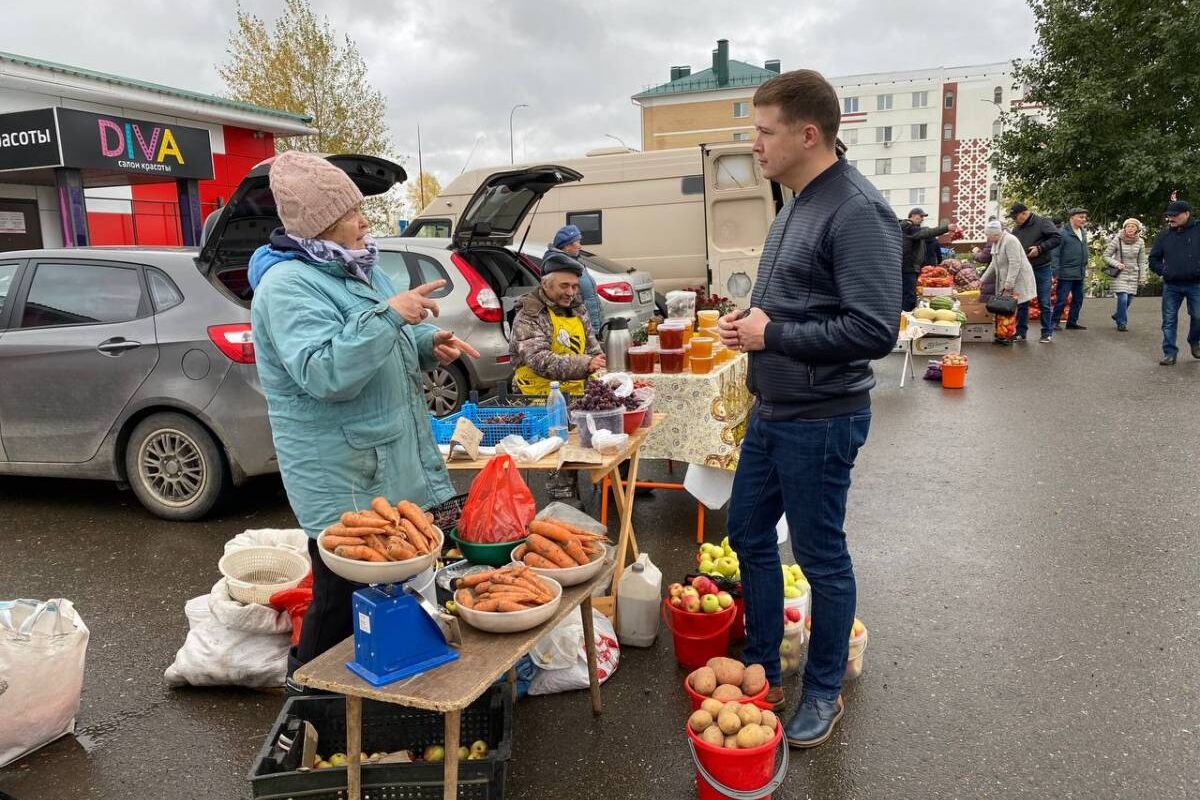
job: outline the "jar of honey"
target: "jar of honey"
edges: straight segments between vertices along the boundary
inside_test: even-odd
[[[720,313],[716,310],[701,310],[697,312],[698,320],[698,325],[701,330],[715,330],[717,327]]]
[[[655,351],[647,346],[637,346],[629,349],[627,354],[630,368],[633,373],[640,374],[648,374],[654,372],[655,360]]]
[[[683,348],[678,349],[664,349],[659,352],[660,369],[663,374],[669,374],[682,373],[684,370],[684,364],[685,358]],[[662,329],[660,326],[660,337],[662,334]]]
[[[692,358],[697,357],[706,358],[713,356],[713,348],[718,342],[713,338],[699,334],[691,338],[690,345]]]
[[[699,357],[693,352],[689,361],[690,365],[690,369],[693,374],[707,374],[712,371],[714,364],[714,359],[712,356],[704,357]]]
[[[684,326],[665,323],[658,326],[657,331],[661,351],[680,350],[684,347]]]

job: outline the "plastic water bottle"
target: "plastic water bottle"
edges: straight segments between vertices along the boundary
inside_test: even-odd
[[[549,435],[560,437],[565,443],[568,436],[568,415],[566,401],[560,389],[557,380],[550,383],[550,391],[546,401],[546,412],[549,425]]]

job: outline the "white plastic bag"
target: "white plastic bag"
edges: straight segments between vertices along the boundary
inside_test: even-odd
[[[634,383],[631,375],[624,372],[612,372],[603,376],[601,380],[613,390],[616,397],[623,398],[630,396],[634,390]]]
[[[299,529],[249,529],[226,542],[224,549],[225,554],[248,547],[257,546],[278,546],[293,550],[308,558],[308,538],[304,531]]]
[[[53,599],[48,601],[20,600],[0,602],[0,768],[62,736],[74,732],[75,717],[79,709],[89,631],[68,599]]]
[[[535,519],[540,520],[552,519],[562,521],[582,530],[601,535],[607,535],[607,528],[602,523],[576,508],[566,503],[555,501],[546,506],[536,515]]]
[[[496,452],[510,455],[519,464],[533,464],[563,446],[564,442],[560,437],[551,436],[532,444],[528,442],[521,436],[513,434],[505,437],[496,445]]]
[[[257,688],[282,686],[285,680],[292,625],[290,615],[260,604],[244,604],[230,598],[225,578],[213,585],[210,594],[193,598],[184,605],[190,630],[174,661],[163,673],[169,686],[241,686]]]
[[[582,618],[572,613],[530,649],[530,659],[537,669],[529,688],[529,695],[543,695],[588,688],[590,684],[583,634]],[[597,673],[600,684],[604,683],[618,667],[620,656],[620,649],[612,623],[600,612],[593,610],[593,622],[597,655]]]

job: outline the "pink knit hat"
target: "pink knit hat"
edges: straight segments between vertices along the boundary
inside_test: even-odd
[[[287,232],[300,238],[314,238],[363,201],[363,195],[345,172],[318,155],[296,151],[285,151],[273,160],[269,175],[270,188],[275,198],[279,216]]]

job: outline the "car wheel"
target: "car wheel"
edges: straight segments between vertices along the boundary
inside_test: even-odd
[[[221,449],[208,431],[196,421],[182,414],[168,412],[151,415],[139,423],[132,432],[125,450],[126,479],[143,506],[156,516],[173,521],[190,521],[202,518],[214,507],[225,491],[228,481]]]
[[[424,391],[428,409],[435,417],[443,417],[458,411],[466,400],[470,389],[465,372],[456,363],[446,366],[440,366],[423,374]]]

